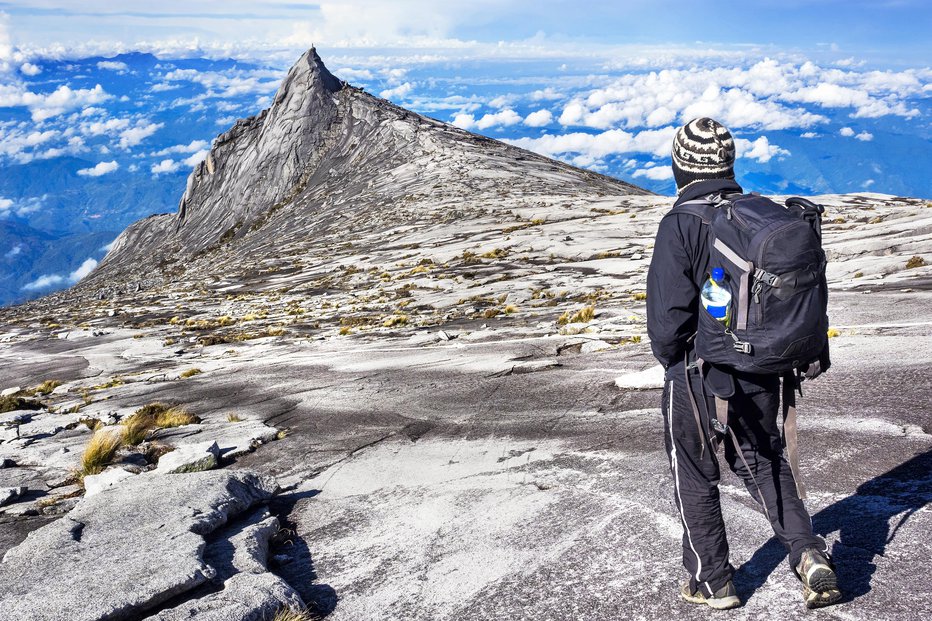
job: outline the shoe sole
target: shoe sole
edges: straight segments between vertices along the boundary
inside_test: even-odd
[[[829,567],[822,565],[813,567],[808,574],[804,588],[804,597],[807,608],[819,608],[829,606],[838,602],[843,597],[838,587],[836,574]]]
[[[734,608],[740,605],[740,599],[736,596],[731,596],[723,598],[706,599],[700,592],[695,595],[689,595],[685,592],[681,591],[681,596],[684,601],[697,604],[705,604],[716,610],[725,610]]]

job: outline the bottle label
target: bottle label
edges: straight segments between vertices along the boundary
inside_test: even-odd
[[[709,305],[705,307],[711,316],[717,320],[722,321],[727,318],[728,305],[722,306]]]

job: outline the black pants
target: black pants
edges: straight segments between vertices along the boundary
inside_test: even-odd
[[[683,542],[683,564],[689,574],[692,591],[700,589],[709,597],[733,577],[734,570],[729,560],[729,549],[721,510],[718,485],[720,477],[718,460],[710,441],[713,436],[710,419],[715,417],[714,399],[708,390],[702,391],[702,380],[697,369],[689,370],[689,383],[701,414],[703,433],[699,429],[687,391],[687,378],[684,361],[668,368],[663,395],[662,409],[665,425],[665,443],[673,477],[675,500],[684,529]],[[729,423],[737,438],[738,448],[729,436],[723,440],[725,458],[729,466],[740,478],[758,503],[763,496],[774,532],[787,549],[791,566],[796,566],[804,549],[811,546],[825,551],[825,542],[813,533],[811,519],[796,490],[795,481],[788,462],[784,457],[777,419],[780,409],[780,381],[778,375],[735,379],[735,394],[729,401]],[[741,451],[753,475],[743,465],[736,449]]]

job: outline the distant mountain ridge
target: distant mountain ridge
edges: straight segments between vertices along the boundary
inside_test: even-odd
[[[253,260],[275,256],[283,242],[308,241],[329,233],[349,234],[373,226],[388,226],[379,210],[388,205],[405,205],[404,223],[416,221],[424,214],[460,216],[482,204],[494,210],[497,195],[518,191],[531,203],[537,195],[576,195],[580,193],[642,195],[650,192],[618,180],[580,169],[420,116],[344,83],[331,74],[313,48],[300,58],[283,82],[270,108],[251,118],[241,120],[215,140],[209,155],[191,173],[177,213],[153,216],[133,224],[117,239],[104,261],[79,287],[85,289],[152,277],[154,263],[170,271],[189,267],[192,257],[236,269],[230,254]]]

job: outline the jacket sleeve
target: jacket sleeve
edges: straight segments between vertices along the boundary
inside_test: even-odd
[[[647,327],[654,356],[666,368],[683,358],[687,348],[687,341],[695,333],[697,326],[699,302],[699,283],[705,269],[698,260],[703,249],[698,247],[701,243],[700,220],[694,216],[677,214],[664,217],[659,226],[647,280]]]

